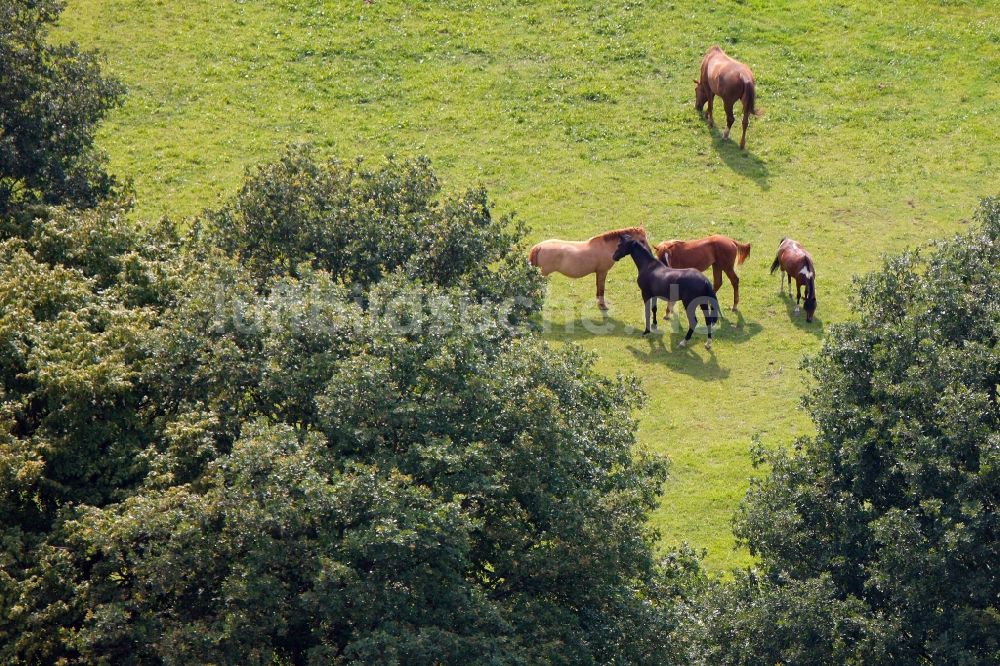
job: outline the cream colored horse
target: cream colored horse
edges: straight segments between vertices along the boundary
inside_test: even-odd
[[[529,253],[529,263],[539,268],[544,276],[557,272],[571,278],[579,278],[596,272],[597,299],[600,309],[604,310],[608,309],[604,299],[606,275],[615,264],[613,256],[621,234],[627,234],[647,245],[648,241],[645,229],[640,226],[604,232],[585,241],[568,241],[556,239],[546,240],[532,247]]]

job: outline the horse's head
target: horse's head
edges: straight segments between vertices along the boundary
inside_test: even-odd
[[[629,234],[624,233],[619,236],[619,243],[612,257],[616,262],[625,256],[630,254],[634,246],[639,242]]]
[[[804,307],[806,315],[806,322],[811,324],[817,306],[817,302],[814,283],[810,283],[804,303]]]
[[[673,247],[678,242],[675,240],[668,240],[660,243],[655,247],[655,254],[660,261],[669,267],[669,254]]]
[[[695,86],[695,107],[697,110],[701,110],[708,100],[708,94],[702,85],[701,81],[697,80],[694,80]]]

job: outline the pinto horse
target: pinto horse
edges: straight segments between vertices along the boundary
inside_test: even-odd
[[[816,273],[811,255],[797,242],[787,237],[782,239],[775,258],[769,271],[773,274],[779,267],[788,278],[788,292],[791,297],[791,281],[794,274],[797,286],[797,295],[795,313],[800,312],[799,303],[802,299],[802,286],[806,287],[805,303],[806,321],[811,322],[817,306],[815,286],[815,277]],[[784,294],[784,276],[782,276],[780,293]]]
[[[695,107],[700,113],[707,102],[708,107],[706,115],[709,127],[714,126],[713,113],[713,101],[716,94],[722,98],[727,118],[727,127],[723,137],[728,139],[735,120],[733,109],[736,101],[740,99],[743,108],[741,150],[745,148],[746,133],[750,114],[758,115],[755,106],[755,79],[750,69],[744,64],[728,56],[719,46],[715,45],[708,50],[701,63],[700,80],[695,80]]]
[[[739,299],[739,278],[734,269],[743,263],[750,253],[751,246],[722,235],[713,235],[708,237],[691,241],[671,240],[662,242],[656,246],[656,256],[670,268],[692,268],[703,271],[713,267],[713,288],[716,294],[723,284],[722,274],[725,273],[733,287],[734,293],[733,312],[737,310]]]
[[[712,285],[702,273],[695,269],[671,269],[656,259],[645,241],[641,242],[627,234],[622,234],[613,256],[615,262],[630,254],[638,270],[637,280],[645,306],[645,329],[643,335],[650,334],[650,321],[652,313],[652,327],[656,329],[656,298],[662,298],[668,300],[668,312],[672,311],[673,303],[679,300],[683,303],[688,318],[689,328],[685,337],[679,344],[683,348],[691,338],[697,324],[696,309],[701,306],[708,330],[707,350],[712,348],[712,327],[718,320],[719,307]]]
[[[606,277],[609,270],[616,264],[612,256],[620,238],[626,234],[643,243],[648,243],[645,229],[640,226],[604,232],[585,241],[569,241],[554,239],[547,240],[537,244],[530,249],[529,262],[532,266],[539,267],[544,277],[555,271],[571,278],[579,278],[596,272],[597,301],[601,310],[608,310],[604,297]]]

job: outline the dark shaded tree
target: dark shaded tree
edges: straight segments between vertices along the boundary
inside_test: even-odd
[[[65,4],[58,0],[7,0],[0,7],[0,218],[6,226],[11,223],[10,217],[25,206],[39,203],[91,207],[112,193],[116,182],[105,170],[105,157],[94,148],[94,132],[108,110],[121,103],[124,91],[120,82],[102,75],[95,54],[82,51],[74,44],[50,44],[47,33]]]
[[[211,216],[182,240],[166,225],[135,231],[111,204],[82,215],[54,208],[0,244],[0,342],[15,352],[1,359],[0,501],[5,515],[0,551],[0,661],[7,663],[208,663],[673,663],[683,658],[676,601],[701,574],[690,552],[658,563],[646,519],[666,474],[665,462],[635,449],[633,414],[643,397],[633,380],[602,378],[578,349],[549,350],[517,322],[538,306],[537,277],[527,273],[500,292],[490,286],[515,257],[519,232],[495,225],[484,203],[425,203],[425,209],[403,240],[434,231],[432,245],[460,255],[455,263],[400,257],[371,274],[357,272],[365,261],[342,247],[368,247],[377,226],[362,213],[337,213],[356,220],[357,242],[346,225],[332,247],[315,238],[298,247],[279,233],[265,255],[246,246],[256,231],[216,228]],[[406,199],[434,179],[424,161],[386,164],[352,186]],[[259,192],[298,186],[280,167],[265,167],[251,177],[240,199],[271,201]],[[466,260],[484,247],[495,247],[491,265]],[[343,204],[382,216],[355,192]]]

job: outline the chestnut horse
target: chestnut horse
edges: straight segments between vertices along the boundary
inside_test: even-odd
[[[579,278],[596,272],[597,301],[601,310],[608,310],[604,297],[607,272],[616,264],[613,256],[621,235],[627,234],[643,243],[648,243],[645,229],[640,226],[609,231],[592,237],[585,241],[569,241],[554,239],[544,241],[531,248],[529,254],[529,263],[539,268],[544,276],[557,272],[571,278]]]
[[[727,127],[723,137],[728,139],[735,120],[733,109],[736,101],[740,99],[743,108],[741,150],[745,148],[746,133],[750,114],[757,114],[755,107],[755,80],[750,68],[729,56],[716,44],[708,50],[701,63],[700,80],[695,80],[695,107],[700,113],[707,102],[708,108],[706,115],[709,127],[714,126],[713,113],[713,102],[715,94],[722,98],[727,118]]]
[[[693,268],[703,272],[712,266],[714,281],[713,287],[716,293],[723,284],[722,273],[726,274],[734,289],[734,299],[732,310],[736,312],[739,301],[739,278],[734,269],[743,263],[750,253],[751,246],[722,235],[713,235],[708,237],[690,241],[672,240],[664,241],[656,246],[656,253],[661,262],[672,268]]]
[[[806,286],[805,309],[807,322],[811,322],[816,309],[815,270],[811,255],[797,242],[787,237],[782,239],[776,256],[770,268],[772,275],[779,267],[787,275],[789,296],[791,296],[791,281],[794,274],[797,285],[797,295],[795,312],[799,313],[799,303],[802,299],[802,287]],[[780,293],[784,294],[784,276],[782,276]]]

